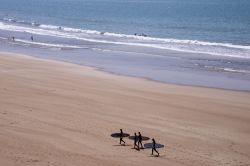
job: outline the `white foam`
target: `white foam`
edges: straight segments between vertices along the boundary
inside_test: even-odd
[[[242,73],[250,74],[250,71],[246,70],[242,70],[238,69],[238,70],[230,68],[221,68],[225,71],[233,72]]]
[[[8,38],[0,37],[0,39],[5,40]]]
[[[41,24],[39,27],[46,29],[50,29],[55,30],[59,28],[58,26],[48,25]]]
[[[0,22],[0,29],[4,30],[20,32],[25,32],[40,35],[45,35],[63,38],[73,39],[86,41],[99,43],[124,45],[133,46],[146,47],[171,50],[184,52],[193,53],[207,54],[221,56],[226,56],[242,58],[250,58],[250,46],[235,45],[228,43],[219,43],[207,42],[191,40],[167,39],[156,38],[140,36],[120,34],[110,33],[109,32],[103,33],[97,31],[91,30],[87,30],[64,27],[59,28],[59,26],[41,24],[40,26],[34,27],[22,26],[10,24],[5,24],[7,23]]]
[[[157,38],[141,36],[132,35],[118,34],[106,32],[104,35],[117,37],[121,37],[132,38],[141,40],[150,41],[159,41],[164,43],[168,43],[185,44],[201,45],[208,46],[217,46],[233,48],[250,49],[250,46],[236,45],[234,45],[229,43],[225,43],[207,42],[195,40],[183,40],[168,38],[170,39]]]
[[[71,45],[59,44],[55,44],[47,43],[37,42],[25,40],[19,39],[15,39],[16,42],[20,42],[25,44],[36,45],[44,46],[49,47],[65,48],[70,48],[77,49],[75,48],[79,49],[84,47],[75,46]]]
[[[248,49],[250,49],[250,46],[239,45],[235,45],[230,43],[225,43],[207,42],[195,40],[183,40],[168,38],[169,39],[159,38],[148,37],[142,36],[130,35],[113,33],[107,32],[103,33],[98,31],[92,30],[87,30],[74,28],[58,26],[41,24],[40,26],[38,23],[32,22],[34,23],[30,23],[34,25],[39,25],[40,28],[55,30],[61,29],[67,32],[77,32],[91,34],[101,34],[106,36],[110,36],[122,38],[128,38],[141,40],[148,41],[156,41],[166,43],[186,44],[200,45],[207,46],[217,46],[233,48]],[[15,21],[15,19],[8,18],[4,18],[4,20],[13,21]]]

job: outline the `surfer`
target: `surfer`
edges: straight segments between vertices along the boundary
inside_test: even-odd
[[[143,149],[142,140],[142,136],[140,132],[138,132],[138,149],[140,149],[140,145],[141,145],[141,149]]]
[[[12,40],[15,41],[15,37],[13,36],[12,35]]]
[[[136,133],[134,133],[134,149],[136,149],[137,143],[138,138]],[[138,149],[139,149],[139,148],[138,147]]]
[[[152,144],[153,142],[152,150],[152,154],[150,155],[153,155],[153,151],[155,151],[158,155],[159,157],[159,153],[156,149],[156,143],[153,137],[152,142],[153,140]]]
[[[33,37],[32,35],[30,39],[33,41]]]
[[[120,131],[120,145],[122,141],[123,142],[125,146],[125,141],[123,139],[123,132],[121,128]]]

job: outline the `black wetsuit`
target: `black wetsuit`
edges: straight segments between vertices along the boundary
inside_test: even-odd
[[[121,129],[120,134],[120,145],[122,141],[125,145],[125,141],[123,139],[123,131]]]
[[[134,141],[134,148],[136,148],[137,144],[138,137],[137,136],[135,132],[134,138],[135,136]]]
[[[138,139],[138,149],[140,149],[140,144],[142,149],[143,148],[142,141],[142,136],[139,132]]]
[[[156,149],[156,143],[154,139],[151,141],[153,141],[152,154],[153,156],[153,151],[155,151],[158,155],[159,157],[159,153]]]

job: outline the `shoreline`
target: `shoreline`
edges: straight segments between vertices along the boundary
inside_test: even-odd
[[[129,77],[133,78],[140,79],[147,81],[151,81],[157,83],[169,85],[178,86],[198,88],[211,89],[227,91],[244,92],[249,93],[250,91],[250,90],[231,89],[223,88],[211,87],[207,86],[191,85],[184,84],[178,83],[172,83],[156,80],[145,77],[135,76],[128,75],[122,74],[118,74],[114,72],[105,71],[105,70],[97,68],[98,67],[86,66],[87,67],[93,68],[93,69],[101,72],[105,72],[110,74],[124,77]],[[73,64],[75,63],[70,63]]]
[[[5,51],[0,51],[0,54],[10,54],[23,56],[27,56],[31,58],[35,58],[43,60],[47,60],[51,61],[67,63],[74,65],[78,65],[79,66],[92,68],[94,70],[111,74],[123,77],[129,77],[134,78],[141,79],[158,83],[170,85],[177,86],[193,87],[200,88],[216,89],[220,90],[231,91],[248,92],[246,93],[250,92],[250,90],[243,89],[239,89],[225,88],[212,86],[206,85],[199,85],[180,83],[164,81],[158,80],[144,76],[132,75],[127,73],[127,74],[115,72],[116,71],[108,71],[107,69],[103,69],[102,67],[88,65],[75,63],[76,62],[69,62],[68,60],[52,59],[44,57],[40,57],[33,54],[32,56],[31,53],[26,54],[22,53],[11,52]],[[58,52],[57,54],[59,54]]]
[[[162,39],[129,35],[116,35],[112,33],[90,32],[83,29],[65,28],[58,26],[46,26],[43,24],[34,25],[30,22],[25,26],[16,22],[5,20],[8,22],[3,22],[0,29],[0,34],[1,51],[21,53],[45,59],[57,60],[80,65],[93,67],[99,70],[119,75],[134,77],[138,77],[163,83],[179,85],[214,88],[218,89],[246,91],[250,91],[250,61],[249,56],[250,47],[246,46],[234,45],[227,43],[206,42],[202,40],[180,40],[172,38]],[[15,40],[9,40],[9,38],[15,36]]]
[[[0,162],[6,166],[47,165],[57,165],[64,166],[73,165],[77,166],[86,165],[94,166],[101,165],[107,166],[116,165],[126,166],[131,165],[142,165],[149,166],[154,164],[161,165],[183,166],[187,165],[198,166],[202,165],[206,166],[247,165],[250,161],[249,139],[250,111],[249,92],[232,91],[209,88],[190,87],[161,83],[133,77],[121,76],[99,71],[94,68],[64,62],[32,57],[25,55],[0,53],[0,79],[1,83],[0,92]],[[157,143],[165,144],[165,148],[159,150],[161,157],[155,158],[150,157],[151,149],[146,149],[139,151],[133,150],[133,141],[126,139],[127,146],[119,146],[119,139],[110,138],[110,133],[117,132],[120,128],[131,134],[139,131],[145,136],[156,139]]]

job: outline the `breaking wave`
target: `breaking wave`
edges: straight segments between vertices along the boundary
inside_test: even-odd
[[[102,32],[94,30],[89,30],[67,27],[52,25],[47,25],[34,22],[28,22],[17,20],[10,18],[5,18],[0,21],[0,30],[17,32],[21,32],[29,33],[33,35],[39,35],[44,36],[55,37],[63,39],[69,39],[79,41],[65,44],[57,43],[46,43],[38,41],[35,43],[28,40],[19,39],[19,41],[24,43],[33,44],[44,46],[60,47],[77,48],[85,48],[81,42],[82,41],[92,42],[97,43],[112,44],[134,46],[155,48],[156,49],[163,49],[194,53],[207,54],[221,56],[225,56],[243,58],[250,58],[250,46],[242,45],[236,45],[229,43],[223,43],[209,42],[193,40],[185,40],[165,38],[159,38],[149,37],[145,35],[132,35],[120,34],[108,32]]]

